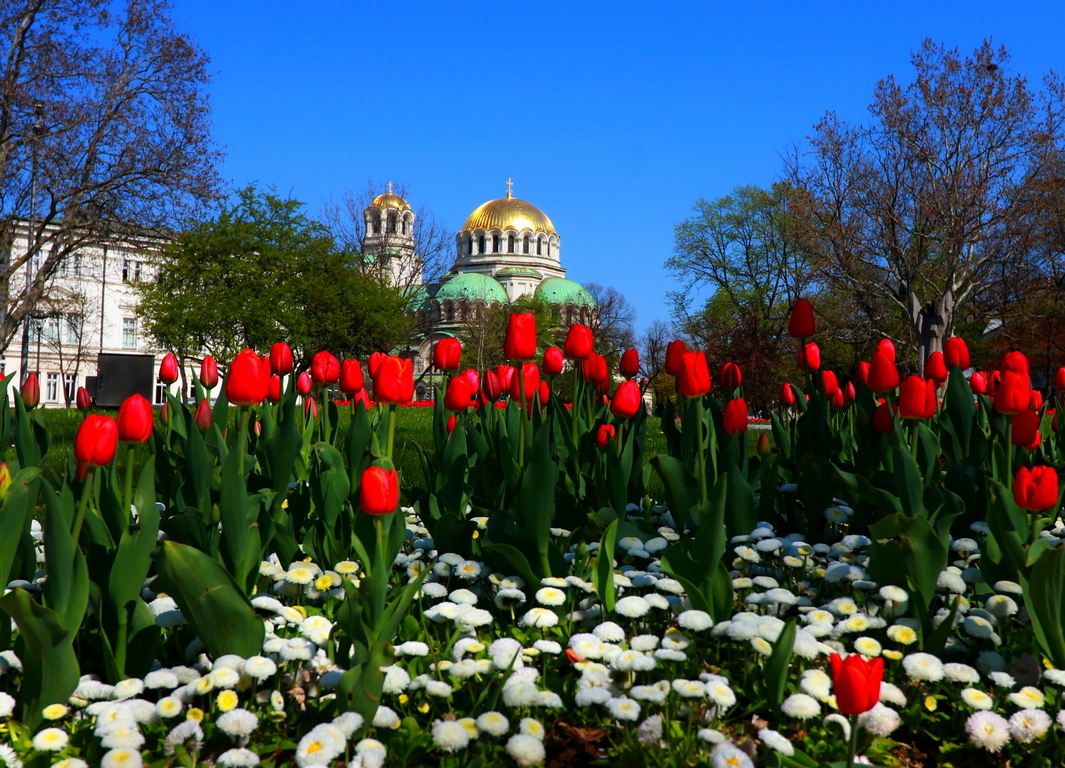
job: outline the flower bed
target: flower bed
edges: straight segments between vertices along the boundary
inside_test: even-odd
[[[10,582],[0,606],[13,620],[0,627],[0,762],[13,765],[363,765],[614,765],[817,766],[855,754],[875,765],[1054,765],[1065,759],[1061,606],[1065,529],[1057,519],[1059,435],[1026,435],[1025,415],[997,411],[998,395],[974,394],[956,367],[930,416],[911,416],[907,385],[880,393],[859,379],[853,399],[838,406],[823,374],[808,371],[793,410],[773,415],[774,450],[749,453],[737,379],[723,404],[710,397],[695,358],[679,374],[683,399],[662,420],[667,450],[649,462],[665,489],[663,500],[649,499],[643,457],[646,415],[625,396],[603,403],[596,383],[578,373],[573,408],[567,408],[519,368],[506,408],[477,408],[467,374],[455,374],[433,405],[432,445],[420,446],[426,487],[403,487],[391,463],[397,402],[354,408],[344,439],[337,438],[337,404],[305,409],[291,373],[270,404],[267,367],[251,354],[231,366],[224,395],[192,410],[172,400],[165,425],[133,403],[116,420],[89,417],[62,476],[41,476],[48,440],[42,416],[18,399],[3,437],[15,441],[20,467],[0,485],[0,574]],[[403,361],[377,359],[374,388],[400,399],[409,388]],[[119,481],[113,459],[117,437],[129,448],[146,441],[153,459]],[[230,401],[239,404],[239,427],[222,436]],[[331,366],[324,360],[316,383],[324,393]]]

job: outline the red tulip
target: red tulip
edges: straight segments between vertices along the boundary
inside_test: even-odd
[[[784,406],[786,408],[793,408],[798,401],[795,396],[795,391],[790,384],[786,384],[780,388],[780,401]]]
[[[92,409],[92,399],[85,387],[80,387],[79,385],[76,395],[76,404],[79,411],[86,412]]]
[[[480,376],[476,370],[471,368],[472,369],[467,369],[458,376],[465,379],[469,387],[471,393],[471,397],[477,393],[480,388]]]
[[[605,384],[609,381],[609,370],[605,359],[603,356],[593,352],[582,363],[583,371],[585,379],[597,386],[601,386]]]
[[[1042,511],[1050,509],[1058,503],[1059,486],[1057,474],[1053,467],[1037,466],[1030,468],[1022,467],[1016,472],[1013,488],[1015,501],[1019,507],[1033,511]]]
[[[1002,373],[1002,379],[995,391],[993,404],[996,411],[1009,414],[1015,414],[1029,407],[1031,400],[1031,390],[1030,383],[1026,375],[1008,370]]]
[[[625,351],[622,356],[619,365],[619,373],[626,378],[633,378],[638,375],[640,367],[639,354],[637,349],[633,348]]]
[[[201,433],[205,433],[210,430],[212,423],[212,414],[210,404],[208,400],[204,399],[199,402],[194,415],[194,421]]]
[[[793,306],[789,321],[788,334],[793,338],[805,338],[812,337],[815,333],[815,323],[812,305],[808,299],[798,299]]]
[[[988,384],[986,375],[982,372],[977,371],[972,374],[969,380],[971,391],[975,394],[982,394],[986,393]]]
[[[541,380],[539,386],[538,392],[539,400],[542,406],[546,406],[550,398],[551,390],[548,382]]]
[[[1033,410],[1038,411],[1043,407],[1043,397],[1041,392],[1034,388],[1031,392],[1031,399],[1029,407]]]
[[[118,412],[117,419],[118,438],[122,443],[139,444],[147,442],[152,433],[154,422],[154,413],[151,403],[140,394],[135,394],[125,399]]]
[[[856,397],[856,390],[853,382],[848,382],[846,386],[843,391],[844,399],[847,403],[854,401]]]
[[[830,658],[834,691],[837,707],[842,714],[854,716],[859,715],[872,709],[879,701],[884,662],[883,657],[876,657],[868,661],[859,654],[852,654],[843,659],[837,654],[833,653]]]
[[[892,412],[888,407],[888,403],[881,403],[875,410],[873,415],[872,424],[874,430],[880,433],[886,433],[895,431],[895,424],[893,419]],[[895,409],[897,412],[897,405]]]
[[[280,375],[284,375],[292,372],[294,366],[293,359],[293,355],[289,345],[283,342],[277,342],[272,345],[269,357],[271,366],[271,373]]]
[[[870,363],[866,361],[860,361],[857,366],[857,375],[862,382],[868,386],[868,377],[870,369]]]
[[[726,362],[721,368],[719,374],[719,381],[726,390],[731,390],[740,387],[742,382],[742,372],[738,365],[732,362]]]
[[[888,356],[892,363],[896,363],[896,348],[894,344],[890,339],[884,338],[877,344],[876,351],[882,351]]]
[[[821,359],[819,346],[812,342],[807,344],[799,351],[798,364],[800,369],[806,371],[815,371],[819,369],[821,364]]]
[[[944,343],[944,348],[943,352],[946,366],[948,369],[958,366],[962,371],[970,367],[970,356],[968,348],[964,340],[958,337],[950,337]]]
[[[1011,440],[1013,445],[1026,447],[1033,451],[1038,446],[1040,439],[1040,428],[1041,416],[1035,411],[1026,408],[1011,417]]]
[[[364,387],[364,376],[361,365],[357,359],[347,359],[342,362],[340,371],[339,382],[339,388],[342,393],[350,395],[362,390]]]
[[[380,352],[372,352],[367,361],[367,366],[371,379],[375,378],[378,370],[382,362],[389,356],[384,353]]]
[[[838,386],[830,399],[831,406],[837,408],[842,408],[845,403],[843,391]]]
[[[381,515],[393,513],[398,505],[399,497],[399,488],[398,477],[395,469],[385,469],[375,466],[369,466],[363,471],[359,492],[359,499],[360,507],[365,513],[373,515]]]
[[[210,356],[206,356],[201,360],[200,380],[201,384],[209,390],[217,385],[219,378],[216,360]]]
[[[380,364],[377,373],[373,380],[374,386],[374,396],[379,402],[396,404],[409,402],[413,399],[414,387],[412,363],[410,359],[406,359],[396,356],[387,356]]]
[[[164,425],[170,425],[170,405],[169,400],[168,402],[164,402],[160,410],[160,423]]]
[[[501,365],[496,367],[496,372],[502,393],[509,393],[512,380],[515,372],[515,367],[508,365]]]
[[[486,400],[493,402],[499,399],[502,393],[502,389],[498,374],[492,370],[486,370],[483,378],[482,387],[482,393]]]
[[[902,418],[928,419],[935,414],[937,402],[934,381],[915,375],[910,375],[901,384],[899,400],[899,413]]]
[[[446,337],[440,340],[435,346],[433,352],[433,367],[440,370],[455,371],[459,368],[461,355],[461,344],[457,338]]]
[[[606,448],[609,442],[616,439],[616,431],[613,425],[609,424],[603,424],[598,427],[595,436],[595,442],[598,447],[602,449]]]
[[[891,391],[899,387],[899,376],[893,356],[882,350],[878,350],[873,356],[867,379],[867,386],[875,392],[880,393]]]
[[[684,342],[680,340],[676,340],[668,343],[664,367],[665,372],[669,375],[678,376],[683,365],[683,357],[686,351],[686,347]]]
[[[447,422],[446,426],[447,434],[451,434],[455,428],[457,421],[455,414],[451,414]]]
[[[948,372],[944,354],[940,352],[933,352],[929,357],[925,364],[924,371],[924,376],[933,380],[937,385],[941,385],[948,379]]]
[[[76,435],[74,449],[75,457],[78,463],[90,467],[99,467],[104,466],[111,462],[117,449],[118,431],[117,423],[113,418],[97,414],[88,414],[81,424]]]
[[[504,342],[504,356],[510,361],[528,361],[533,359],[536,355],[537,344],[535,315],[531,313],[510,313],[508,320]]]
[[[635,381],[626,380],[618,386],[611,401],[610,410],[613,415],[623,418],[629,418],[635,415],[642,406],[643,400],[639,385]]]
[[[31,372],[27,376],[23,383],[20,393],[23,403],[27,409],[33,409],[39,404],[40,398],[40,389],[38,376],[35,372]]]
[[[1055,389],[1060,393],[1065,393],[1065,367],[1060,367],[1055,374]]]
[[[310,375],[306,370],[297,376],[296,383],[297,392],[301,395],[305,397],[310,394],[313,386],[312,380]]]
[[[306,398],[303,403],[305,412],[305,416],[309,419],[318,419],[318,410],[317,401],[312,398]]]
[[[226,381],[225,388],[227,399],[231,404],[239,406],[250,406],[260,404],[268,393],[270,372],[269,361],[264,365],[263,359],[250,349],[245,349],[238,354],[231,364]]]
[[[712,384],[706,357],[701,351],[693,351],[684,353],[680,370],[677,379],[677,387],[684,397],[701,397],[709,392]]]
[[[176,382],[179,376],[177,360],[173,353],[168,352],[164,357],[160,365],[159,374],[159,380],[168,385]]]
[[[471,404],[472,392],[467,379],[460,377],[455,377],[449,382],[445,396],[444,402],[445,408],[451,411],[460,412],[469,408]]]
[[[312,357],[311,372],[311,376],[314,383],[327,385],[335,383],[338,381],[340,374],[340,364],[338,359],[328,351],[320,351]]]
[[[1010,371],[1022,375],[1026,377],[1030,376],[1030,368],[1028,359],[1021,351],[1012,351],[1003,355],[1000,361],[998,370],[1003,373]]]
[[[594,339],[591,329],[581,324],[572,324],[569,329],[564,345],[564,352],[567,359],[585,361],[594,352]]]
[[[827,369],[821,372],[821,381],[823,390],[826,396],[831,400],[839,391],[839,387],[838,380],[834,372]]]
[[[550,346],[546,348],[543,356],[542,367],[544,374],[552,376],[560,374],[563,369],[564,360],[562,350],[556,346]]]
[[[758,438],[756,445],[756,453],[761,456],[767,456],[771,454],[772,450],[769,437],[769,433],[766,431],[762,431]]]
[[[521,368],[524,380],[525,398],[527,401],[531,401],[538,390],[540,381],[539,376],[539,368],[537,363],[522,363]],[[521,400],[521,390],[522,382],[518,375],[514,375],[511,380],[509,393],[511,398],[515,400]]]
[[[745,433],[748,428],[748,415],[746,403],[743,398],[734,398],[725,405],[723,416],[723,427],[726,433],[730,434]]]

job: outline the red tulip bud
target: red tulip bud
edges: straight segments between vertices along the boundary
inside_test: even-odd
[[[250,406],[260,404],[267,395],[269,388],[270,367],[268,360],[264,362],[253,350],[245,349],[240,352],[231,364],[226,380],[225,389],[227,398],[230,403],[237,406]]]
[[[537,364],[529,362],[521,364],[522,375],[524,379],[525,400],[531,402],[533,398],[538,391],[540,381],[539,376],[539,368]],[[518,375],[514,375],[511,381],[509,395],[514,400],[520,400],[522,383],[521,379]]]
[[[684,352],[680,369],[677,378],[677,388],[684,397],[701,397],[710,391],[712,384],[706,357],[701,351]]]
[[[77,462],[88,467],[100,467],[109,464],[114,457],[117,448],[118,430],[116,421],[112,418],[97,414],[88,414],[81,424],[75,437],[74,451]]]
[[[895,424],[887,403],[881,403],[875,410],[873,416],[872,423],[874,430],[880,433],[886,433],[895,431]],[[897,405],[894,409],[897,410]]]
[[[1060,367],[1055,374],[1055,388],[1058,393],[1065,393],[1065,367]]]
[[[808,299],[798,299],[793,306],[789,322],[788,334],[793,338],[805,338],[812,337],[815,332],[815,323],[812,305]]]
[[[882,656],[868,660],[858,654],[852,654],[843,659],[837,654],[833,653],[830,658],[833,682],[833,689],[838,710],[845,715],[856,716],[873,709],[879,701],[884,662]]]
[[[857,366],[857,375],[862,382],[868,386],[868,377],[870,369],[870,363],[865,361],[860,361]]]
[[[79,411],[86,412],[92,409],[92,399],[85,387],[79,387],[76,394],[76,404]]]
[[[336,383],[339,379],[340,373],[340,364],[338,359],[328,351],[320,351],[312,357],[311,372],[311,378],[315,384],[324,385],[328,385]]]
[[[618,386],[611,401],[610,409],[612,414],[621,418],[630,418],[638,413],[643,403],[642,394],[639,386],[635,381],[626,380]]]
[[[732,362],[726,362],[721,368],[719,374],[719,381],[726,390],[732,390],[741,386],[742,380],[742,373],[740,367]]]
[[[598,427],[595,436],[595,443],[600,449],[605,449],[610,442],[616,439],[616,431],[613,425],[609,424],[603,424]]]
[[[853,402],[856,397],[856,390],[853,382],[848,382],[846,386],[843,390],[844,401],[847,403]]]
[[[447,422],[446,427],[447,433],[450,435],[454,430],[457,423],[456,416],[455,414],[451,414]]]
[[[270,373],[275,373],[282,377],[287,373],[292,373],[292,351],[285,342],[279,341],[270,348]]]
[[[603,356],[593,352],[587,358],[582,361],[582,367],[585,379],[597,386],[605,385],[609,380],[609,370],[605,359]]]
[[[819,369],[821,364],[821,359],[819,346],[812,342],[805,345],[799,352],[798,364],[801,370],[808,371],[815,371]]]
[[[23,383],[20,393],[23,403],[28,410],[31,410],[39,404],[40,398],[40,389],[38,377],[35,372],[31,372],[27,376]]]
[[[623,354],[619,364],[619,372],[623,377],[632,378],[638,376],[640,365],[638,350],[634,348],[626,350]]]
[[[931,379],[938,385],[942,385],[948,379],[948,371],[946,366],[944,353],[938,352],[933,352],[925,363],[924,372],[925,377]]]
[[[363,471],[359,492],[359,499],[360,507],[365,513],[373,515],[381,515],[393,513],[398,505],[399,497],[399,486],[397,472],[393,469],[385,469],[375,466],[370,466]]]
[[[154,413],[151,403],[140,394],[135,394],[125,399],[120,408],[117,417],[118,438],[122,443],[139,444],[147,442],[153,431]]]
[[[461,344],[457,338],[446,337],[440,340],[435,346],[433,352],[433,367],[440,370],[455,371],[459,368],[461,355]]]
[[[268,386],[268,390],[267,399],[272,403],[278,403],[281,398],[281,380],[279,375],[273,374],[270,378]]]
[[[169,385],[177,381],[179,375],[178,370],[178,366],[176,358],[173,353],[167,353],[164,357],[160,365],[159,374],[159,380],[165,384]]]
[[[203,386],[209,390],[216,386],[219,380],[217,364],[214,358],[210,356],[206,356],[201,360],[200,381]]]
[[[983,372],[977,371],[972,374],[969,381],[971,391],[975,394],[983,394],[987,392],[988,385],[986,376]]]
[[[204,434],[209,431],[212,425],[212,414],[210,404],[208,400],[204,399],[197,406],[194,416],[194,420],[198,429]]]
[[[916,375],[910,375],[901,384],[899,400],[899,413],[902,418],[928,419],[934,415],[937,403],[934,382]]]
[[[318,417],[318,410],[317,401],[312,398],[306,398],[303,403],[306,417],[317,419]]]
[[[890,339],[884,338],[877,344],[876,351],[885,353],[893,364],[896,362],[896,348],[894,344]]]
[[[535,314],[531,313],[511,313],[508,318],[508,322],[504,342],[504,356],[510,361],[529,361],[535,357],[537,348]]]
[[[490,402],[498,400],[502,393],[499,377],[495,370],[486,370],[482,382],[482,391],[484,398]]]
[[[1040,431],[1041,417],[1036,411],[1025,409],[1012,416],[1011,421],[1011,440],[1013,445],[1020,446],[1033,450],[1038,446],[1041,438]]]
[[[958,366],[963,371],[970,367],[970,357],[968,348],[964,340],[958,337],[950,337],[944,343],[944,349],[943,351],[945,364],[948,369]]]
[[[880,393],[892,391],[899,386],[899,375],[894,360],[894,349],[892,344],[892,350],[890,354],[881,348],[874,354],[867,378],[867,386],[875,392]]]
[[[1014,499],[1017,505],[1025,509],[1035,511],[1042,511],[1049,510],[1058,503],[1059,487],[1057,472],[1052,467],[1038,466],[1029,469],[1023,466],[1017,471],[1014,482]]]
[[[548,346],[544,353],[542,364],[542,370],[545,375],[557,375],[562,372],[564,360],[562,350],[555,346]]]
[[[796,394],[789,382],[782,385],[780,399],[784,407],[790,408],[795,406],[797,402]]]
[[[388,356],[381,363],[373,380],[374,386],[374,396],[380,402],[397,404],[410,402],[413,398],[414,390],[413,369],[411,359],[394,356]]]
[[[564,352],[567,359],[585,361],[594,352],[594,339],[591,329],[581,324],[572,324],[569,330],[564,345]]]
[[[768,456],[772,451],[768,431],[762,431],[757,439],[756,450],[757,454],[761,456]]]
[[[668,343],[667,348],[666,357],[664,365],[664,369],[667,375],[678,376],[683,365],[683,357],[686,351],[686,347],[684,342],[680,340],[676,340]]]
[[[1010,371],[1028,377],[1030,376],[1030,368],[1028,359],[1021,351],[1012,351],[1003,355],[999,364],[999,371],[1003,373]]]
[[[360,364],[357,359],[349,359],[342,362],[339,380],[339,387],[342,392],[348,395],[354,394],[360,391],[364,388],[364,375]]]
[[[455,377],[449,382],[445,396],[444,403],[446,409],[455,412],[459,412],[464,411],[470,407],[473,392],[467,379],[463,377]]]
[[[834,372],[827,369],[821,372],[821,376],[822,388],[826,396],[831,400],[839,391],[839,387],[838,380]]]
[[[313,385],[311,376],[306,370],[297,376],[296,385],[297,392],[301,395],[305,397],[310,394]]]
[[[545,381],[541,380],[539,386],[538,392],[539,400],[542,406],[546,407],[550,397],[551,391],[550,385]]]
[[[746,404],[744,398],[734,398],[725,405],[723,417],[723,427],[726,433],[730,434],[745,433],[748,427],[748,414]]]
[[[995,410],[1001,413],[1012,414],[1028,409],[1031,401],[1031,387],[1027,375],[1008,370],[1003,372],[1001,380],[995,390],[993,403]]]

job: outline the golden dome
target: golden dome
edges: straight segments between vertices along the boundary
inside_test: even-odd
[[[403,211],[410,211],[411,207],[404,198],[390,192],[379,195],[373,199],[370,206],[383,209],[388,208],[394,208]]]
[[[501,231],[512,229],[520,232],[526,230],[557,234],[550,219],[536,206],[526,201],[516,198],[508,191],[507,196],[486,202],[473,211],[465,222],[460,232],[497,229]]]

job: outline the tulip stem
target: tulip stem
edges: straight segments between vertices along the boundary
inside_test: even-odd
[[[694,404],[696,412],[697,469],[700,494],[700,502],[704,504],[708,500],[706,470],[706,462],[704,440],[704,407],[703,396],[694,398]]]
[[[1012,490],[1013,483],[1012,462],[1013,455],[1012,428],[1012,416],[1010,416],[1007,422],[1005,447],[1006,457],[1006,477],[1005,481],[1007,490]]]
[[[846,764],[846,768],[851,768],[854,764],[854,758],[857,752],[858,734],[860,729],[858,715],[850,715],[851,730],[848,748],[848,756]]]
[[[386,450],[386,455],[389,461],[392,461],[393,455],[396,414],[395,410],[397,406],[393,403],[388,405],[388,420]]]
[[[84,483],[83,482],[82,494],[77,511],[72,532],[72,538],[76,546],[79,539],[83,522],[91,495],[95,476],[95,468],[90,467]]]
[[[134,447],[131,443],[127,448],[124,482],[123,511],[123,516],[128,525],[131,515],[133,479]]]
[[[249,423],[251,411],[249,406],[239,406],[240,416],[240,420],[237,440],[238,460],[238,464],[242,478],[245,473],[245,468],[247,448],[247,439]]]

